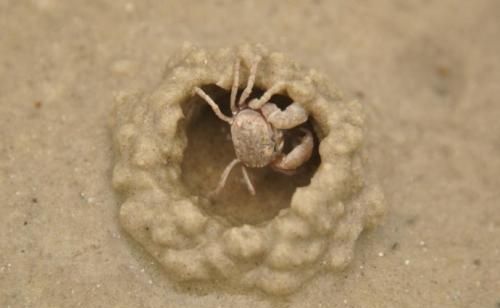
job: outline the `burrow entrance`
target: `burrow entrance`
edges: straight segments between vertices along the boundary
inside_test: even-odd
[[[204,209],[210,216],[221,216],[234,225],[249,224],[255,225],[273,219],[281,209],[289,207],[291,198],[297,187],[307,186],[319,165],[321,160],[318,151],[319,140],[315,137],[315,145],[311,159],[292,175],[286,175],[275,171],[269,167],[259,168],[248,168],[249,174],[256,190],[256,196],[250,195],[243,181],[241,167],[237,166],[233,169],[223,190],[216,198],[204,205]],[[200,97],[196,96],[183,104],[183,110],[187,120],[186,134],[188,139],[188,143],[181,166],[184,185],[189,189],[191,194],[205,197],[214,190],[224,169],[235,157],[230,131],[230,126],[216,117],[211,108]],[[231,116],[229,105],[230,92],[213,85],[203,87],[204,91],[218,103],[219,107],[226,116]],[[299,131],[300,127],[287,131],[285,138],[285,153],[291,149]],[[288,96],[276,95],[270,100],[281,108],[286,108],[292,101]],[[312,119],[300,126],[308,128],[314,133]],[[256,88],[251,94],[251,98],[261,96],[263,91]]]

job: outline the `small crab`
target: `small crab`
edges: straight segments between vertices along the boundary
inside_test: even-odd
[[[253,89],[257,68],[261,58],[257,57],[251,65],[247,85],[236,103],[236,97],[238,93],[240,60],[236,59],[233,70],[233,82],[230,97],[231,118],[223,114],[214,100],[199,87],[195,87],[193,91],[209,104],[216,116],[230,125],[232,142],[235,150],[236,158],[230,162],[221,175],[218,185],[211,195],[216,196],[222,190],[231,171],[237,164],[242,164],[243,177],[250,193],[255,196],[255,189],[250,179],[246,168],[261,168],[269,165],[275,170],[286,174],[290,174],[311,158],[314,143],[313,136],[309,130],[304,128],[299,129],[304,133],[299,143],[287,154],[283,153],[284,143],[284,131],[298,126],[308,121],[308,113],[295,101],[283,110],[269,101],[272,96],[280,92],[285,88],[285,84],[281,82],[270,87],[260,98],[247,101]]]

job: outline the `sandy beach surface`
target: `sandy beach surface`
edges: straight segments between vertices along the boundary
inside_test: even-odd
[[[0,307],[444,307],[500,308],[500,11],[500,3],[493,0],[465,1],[373,1],[153,1],[76,1],[46,0],[18,1],[0,0]],[[325,273],[306,283],[298,292],[280,299],[253,292],[236,292],[199,286],[181,287],[170,281],[157,262],[121,229],[118,218],[119,203],[111,184],[113,157],[109,119],[115,95],[121,90],[150,89],[159,82],[166,59],[186,41],[208,48],[232,46],[246,42],[259,42],[327,75],[351,99],[357,99],[364,105],[367,116],[365,147],[370,165],[379,178],[387,199],[388,211],[382,226],[363,234],[357,243],[354,258],[348,269],[338,274]]]

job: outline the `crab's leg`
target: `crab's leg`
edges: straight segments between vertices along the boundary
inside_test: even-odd
[[[308,114],[302,106],[296,102],[295,102],[288,106],[287,106],[285,110],[282,110],[273,103],[268,103],[264,105],[261,109],[262,113],[268,122],[272,124],[274,128],[281,129],[290,129],[306,122],[308,118]]]
[[[218,195],[225,185],[225,184],[230,173],[235,166],[236,165],[241,162],[240,161],[240,160],[236,158],[228,164],[221,175],[219,182],[216,188],[210,195],[210,196],[214,196]]]
[[[233,83],[230,96],[230,107],[233,114],[233,115],[237,113],[238,109],[236,105],[236,96],[238,91],[239,79],[240,59],[237,59],[235,62],[233,72]]]
[[[205,93],[201,88],[195,86],[194,91],[197,94],[207,102],[210,106],[216,115],[222,120],[229,123],[230,124],[232,124],[233,120],[233,119],[223,114],[218,106],[209,95]]]
[[[286,85],[284,82],[278,82],[268,89],[266,91],[260,98],[251,100],[249,103],[249,107],[253,109],[259,109],[263,106],[270,100],[272,96],[281,92],[285,89]]]
[[[283,155],[274,162],[273,161],[273,166],[279,170],[287,171],[296,169],[304,163],[309,160],[312,154],[314,143],[313,136],[311,132],[307,129],[301,129],[305,134],[301,141],[289,154]]]
[[[249,191],[251,195],[255,195],[256,193],[255,189],[251,181],[247,172],[247,170],[245,166],[242,166],[242,171],[245,182]]]
[[[242,106],[250,95],[253,88],[256,76],[256,73],[258,65],[261,60],[261,56],[258,56],[254,61],[250,69],[250,73],[248,78],[247,85],[239,99],[238,106]]]

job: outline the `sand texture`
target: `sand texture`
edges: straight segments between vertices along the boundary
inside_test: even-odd
[[[313,70],[308,71],[290,60],[283,53],[271,52],[259,45],[243,45],[238,48],[228,48],[212,51],[187,46],[170,60],[163,79],[157,88],[150,93],[123,94],[118,97],[113,118],[113,135],[115,142],[116,161],[113,172],[113,185],[125,199],[119,212],[123,227],[160,262],[170,277],[182,281],[207,281],[227,280],[231,287],[257,288],[273,295],[287,294],[297,290],[316,273],[343,270],[353,258],[354,243],[363,229],[377,224],[384,213],[385,203],[380,188],[369,183],[364,174],[361,155],[363,116],[360,103],[343,101],[339,93],[328,86],[332,83]],[[309,116],[312,129],[317,136],[319,164],[307,183],[301,187],[293,187],[291,197],[280,200],[275,198],[283,189],[275,171],[267,170],[267,176],[255,179],[259,200],[248,200],[245,192],[227,188],[225,196],[219,195],[215,201],[203,194],[207,189],[189,189],[188,184],[201,177],[205,187],[215,186],[217,182],[209,180],[223,171],[211,168],[214,161],[212,152],[218,154],[217,160],[228,163],[235,158],[234,149],[218,153],[230,139],[227,132],[217,132],[221,119],[214,119],[201,135],[187,135],[188,128],[203,125],[203,117],[210,117],[212,110],[198,97],[193,97],[193,87],[216,85],[227,94],[233,83],[233,64],[237,58],[248,70],[258,56],[260,60],[254,86],[264,91],[273,88],[280,89],[275,95],[287,96],[294,102],[299,103]],[[242,221],[235,220],[233,215],[217,213],[211,201],[237,212],[248,207]],[[189,178],[183,158],[189,155],[198,155],[200,159],[192,166],[198,171]],[[272,212],[275,204],[281,209],[277,215],[267,214],[270,218],[253,224],[247,222],[263,216],[262,211]],[[187,147],[188,143],[199,143],[198,139],[208,140],[210,144],[199,148]],[[217,98],[221,109],[228,109],[229,99]],[[311,175],[304,170],[299,170],[294,177],[301,178]],[[238,88],[245,88],[248,78],[239,78]],[[215,140],[217,134],[221,134],[222,143]],[[283,181],[292,182],[293,178],[285,176]]]
[[[456,307],[498,308],[500,304],[500,38],[500,4],[493,0],[465,1],[220,1],[122,1],[0,0],[0,307]],[[278,175],[266,169],[251,171],[258,195],[252,198],[241,181],[241,170],[235,170],[219,198],[212,203],[203,197],[213,188],[233,152],[227,124],[218,120],[199,98],[187,93],[192,85],[201,85],[219,101],[227,101],[234,50],[239,50],[242,61],[241,89],[247,77],[250,58],[255,52],[265,56],[256,81],[261,92],[280,79],[312,78],[318,72],[318,80],[312,88],[299,83],[282,92],[277,101],[299,98],[314,120],[307,123],[328,151],[317,146],[312,159],[297,176]],[[173,75],[187,88],[171,99],[165,99]],[[186,40],[206,53],[179,58]],[[325,100],[318,109],[308,106],[307,92]],[[273,51],[282,52],[287,60],[271,70]],[[378,205],[386,204],[386,217],[379,221]],[[325,184],[328,167],[338,182]],[[337,238],[341,224],[346,224],[343,242]],[[324,203],[303,201],[321,197],[331,201]],[[362,229],[375,222],[380,224],[365,233]],[[254,43],[262,43],[266,50],[253,49]],[[340,190],[330,192],[322,186],[329,185]],[[328,122],[340,113],[350,115]]]

